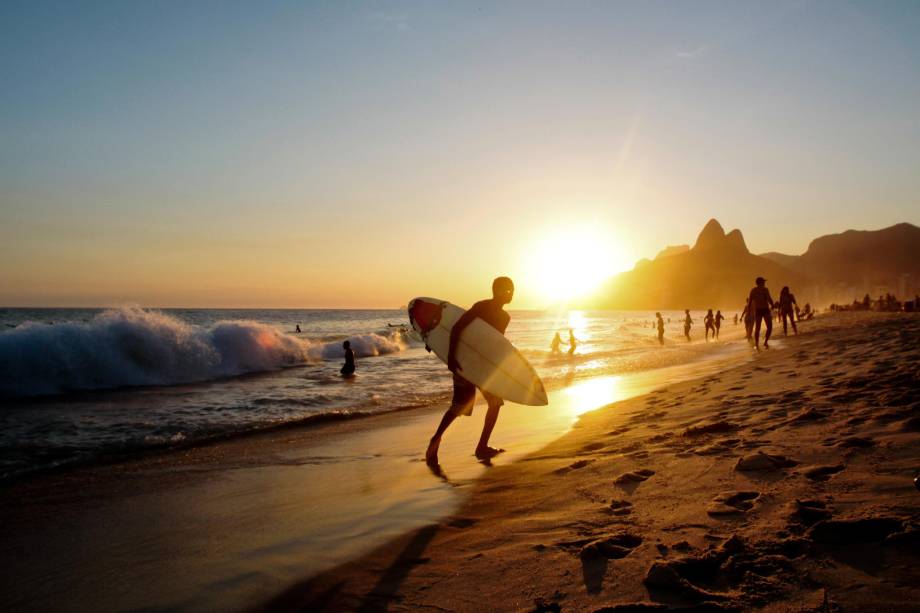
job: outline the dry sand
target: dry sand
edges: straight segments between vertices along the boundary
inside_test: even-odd
[[[920,610],[920,493],[912,482],[920,470],[920,316],[856,313],[830,316],[802,324],[802,335],[787,338],[782,349],[763,352],[752,362],[704,379],[680,384],[587,414],[569,434],[514,464],[494,467],[477,482],[466,504],[455,515],[398,538],[362,558],[299,584],[267,603],[266,608],[283,610],[640,611],[689,606],[698,610]]]

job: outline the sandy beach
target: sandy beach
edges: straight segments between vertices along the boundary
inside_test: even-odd
[[[455,514],[395,539],[368,555],[292,587],[260,608],[269,610],[638,611],[694,606],[697,610],[917,610],[920,494],[912,482],[920,469],[920,318],[900,314],[842,313],[803,324],[800,336],[783,339],[783,347],[761,353],[750,363],[585,414],[570,433],[517,462],[493,467],[482,475],[462,507]]]
[[[94,610],[517,610],[633,610],[704,605],[709,611],[760,608],[767,610],[860,609],[879,603],[886,610],[908,610],[918,594],[916,571],[920,492],[914,489],[920,436],[917,356],[920,351],[920,319],[910,315],[842,312],[802,324],[799,337],[776,338],[772,350],[757,353],[736,339],[715,359],[623,377],[595,377],[551,390],[549,408],[506,406],[493,440],[509,450],[486,467],[471,455],[481,424],[481,408],[453,428],[442,447],[442,474],[431,474],[420,455],[442,409],[402,412],[308,428],[288,428],[125,461],[65,471],[6,486],[1,517],[4,610],[78,610],[91,599]]]

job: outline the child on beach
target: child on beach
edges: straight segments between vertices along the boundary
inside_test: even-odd
[[[510,315],[503,309],[504,305],[510,303],[513,297],[514,287],[512,280],[507,277],[498,277],[493,281],[492,288],[493,297],[476,303],[456,321],[451,330],[448,354],[448,368],[453,374],[453,398],[450,406],[444,415],[435,433],[430,440],[426,453],[426,461],[429,466],[437,467],[439,446],[444,433],[451,423],[460,415],[471,415],[475,398],[476,386],[465,379],[461,374],[462,370],[456,359],[456,351],[461,332],[477,318],[481,319],[503,335],[510,321]],[[489,447],[489,439],[497,421],[500,407],[505,403],[502,399],[487,392],[480,390],[487,402],[488,407],[480,440],[475,451],[476,457],[485,461],[505,450]]]

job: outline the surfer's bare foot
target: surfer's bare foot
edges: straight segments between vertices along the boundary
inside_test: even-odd
[[[426,462],[429,466],[438,466],[438,454],[440,439],[436,438],[432,438],[427,449],[425,458]]]
[[[764,349],[769,349],[769,345],[766,341],[764,344]]]
[[[487,446],[485,447],[477,448],[475,454],[478,459],[488,459],[493,457],[505,451],[504,449],[499,449]]]

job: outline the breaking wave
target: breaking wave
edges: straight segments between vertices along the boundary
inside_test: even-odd
[[[344,353],[340,342],[317,342],[288,335],[271,326],[252,321],[220,321],[208,327],[197,327],[160,312],[133,307],[123,307],[102,312],[87,322],[66,322],[52,325],[30,322],[0,334],[0,396],[25,396],[132,386],[167,385],[198,382],[250,373],[274,370],[308,362],[341,358]],[[404,348],[405,341],[400,334],[386,335],[368,333],[348,338],[356,355],[362,357],[398,352]]]

